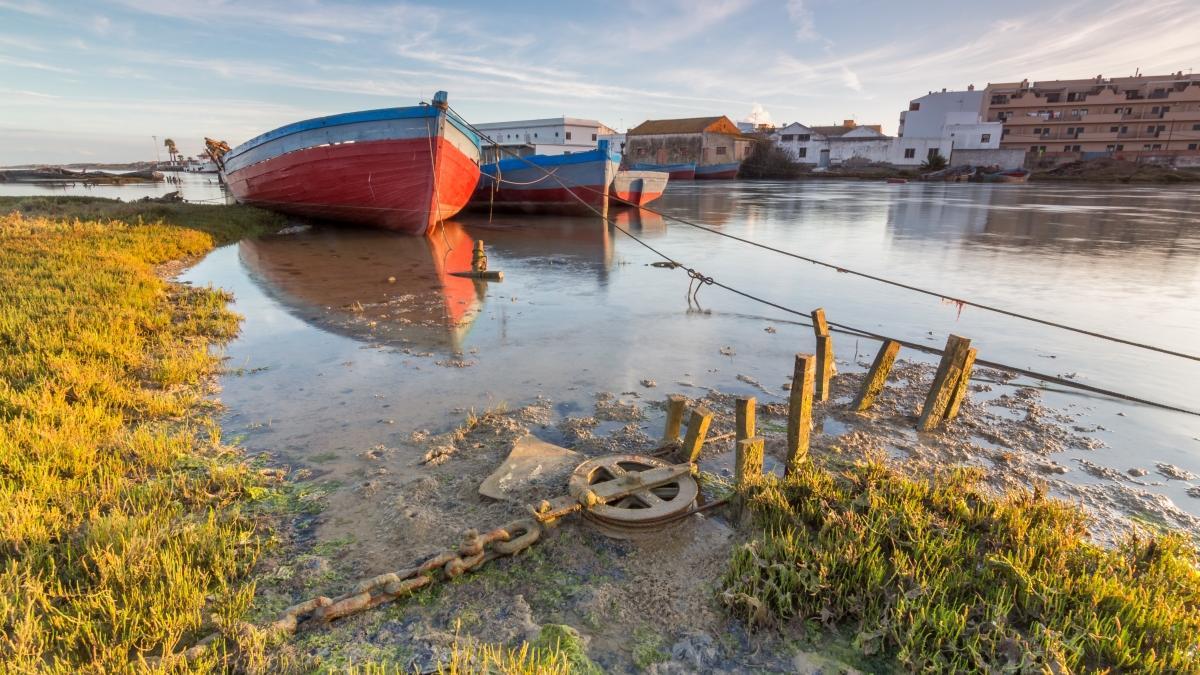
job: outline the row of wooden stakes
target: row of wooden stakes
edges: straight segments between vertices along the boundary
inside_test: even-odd
[[[836,371],[832,340],[823,308],[811,312],[816,341],[816,354],[796,353],[790,396],[787,432],[788,451],[785,472],[789,473],[807,458],[811,434],[813,401],[824,402],[830,397],[832,379]],[[970,339],[950,334],[930,390],[918,415],[917,430],[928,431],[957,416],[966,392],[977,349],[970,347]],[[697,462],[714,414],[702,406],[691,411],[684,439],[679,438],[687,403],[684,396],[673,395],[668,397],[663,447],[678,447],[679,461]],[[735,440],[736,444],[735,480],[740,486],[746,476],[761,475],[763,468],[764,439],[756,434],[756,398],[746,397],[736,400]],[[851,407],[858,412],[868,411],[884,388],[901,346],[896,340],[886,340],[881,346]]]

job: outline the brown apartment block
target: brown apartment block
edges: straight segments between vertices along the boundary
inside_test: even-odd
[[[1004,122],[1001,148],[1021,149],[1041,155],[1068,155],[1102,153],[1127,159],[1151,156],[1166,158],[1200,157],[1200,75],[1179,73],[1161,76],[1140,76],[1108,79],[1062,80],[988,84],[984,99],[986,120]]]

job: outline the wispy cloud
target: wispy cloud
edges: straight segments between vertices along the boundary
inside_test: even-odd
[[[805,0],[787,0],[786,7],[788,16],[795,28],[797,37],[801,40],[813,40],[820,37],[816,30],[813,12]]]
[[[73,69],[57,66],[50,64],[13,57],[0,54],[0,64],[21,68],[30,69],[67,74],[74,73]]]

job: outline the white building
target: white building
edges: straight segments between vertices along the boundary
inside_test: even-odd
[[[595,120],[573,118],[563,117],[479,124],[475,126],[506,150],[524,156],[536,154],[558,155],[595,149],[600,136],[616,133],[613,129]],[[483,138],[485,161],[495,161],[494,151],[489,150],[490,143]]]
[[[841,126],[808,126],[795,122],[776,130],[772,137],[775,143],[799,162],[824,167],[836,166],[848,162],[856,161],[904,166],[920,165],[936,153],[953,162],[953,151],[958,150],[994,150],[999,148],[1003,124],[983,122],[983,92],[970,89],[958,92],[934,92],[910,102],[909,110],[901,113],[899,136],[894,138],[883,134],[880,125],[857,125],[853,120],[845,120]]]
[[[940,139],[942,154],[949,158],[954,150],[986,150],[999,148],[1003,125],[998,122],[985,122],[983,115],[985,91],[975,91],[972,85],[965,91],[951,91],[931,92],[925,96],[912,100],[907,111],[901,112],[898,138],[903,139]]]

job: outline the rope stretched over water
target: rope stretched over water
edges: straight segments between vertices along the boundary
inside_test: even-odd
[[[1195,361],[1200,361],[1200,355],[1191,354],[1073,326],[988,304],[974,301],[853,269],[772,246],[732,234],[680,217],[664,213],[653,208],[633,203],[612,195],[607,195],[611,200],[648,211],[666,219],[779,254],[837,271],[945,300],[999,314],[1061,329],[1108,341]],[[582,189],[601,195],[599,190],[586,186],[576,186]]]
[[[700,285],[713,285],[745,298],[797,316],[810,317],[809,313],[785,306],[717,281],[712,277],[704,275],[674,259],[617,224],[614,220],[579,196],[558,178],[553,176],[554,180],[578,201],[614,228],[661,258],[672,266],[684,269],[691,279],[691,284],[700,279]],[[976,363],[990,367],[1013,372],[1029,377],[1071,388],[1108,396],[1117,399],[1190,415],[1200,416],[1200,412],[1170,404],[1153,401],[1115,391],[1088,385],[1052,375],[997,362],[976,359]],[[879,341],[891,340],[918,351],[942,355],[943,350],[887,336],[844,324],[830,321],[828,325],[842,332]],[[468,127],[502,151],[536,169],[549,173],[543,167],[500,146],[482,131],[467,123]],[[585,186],[578,186],[593,192],[599,192]],[[617,199],[617,201],[635,206],[629,202]],[[1189,358],[1197,358],[1186,355],[1180,355]]]

